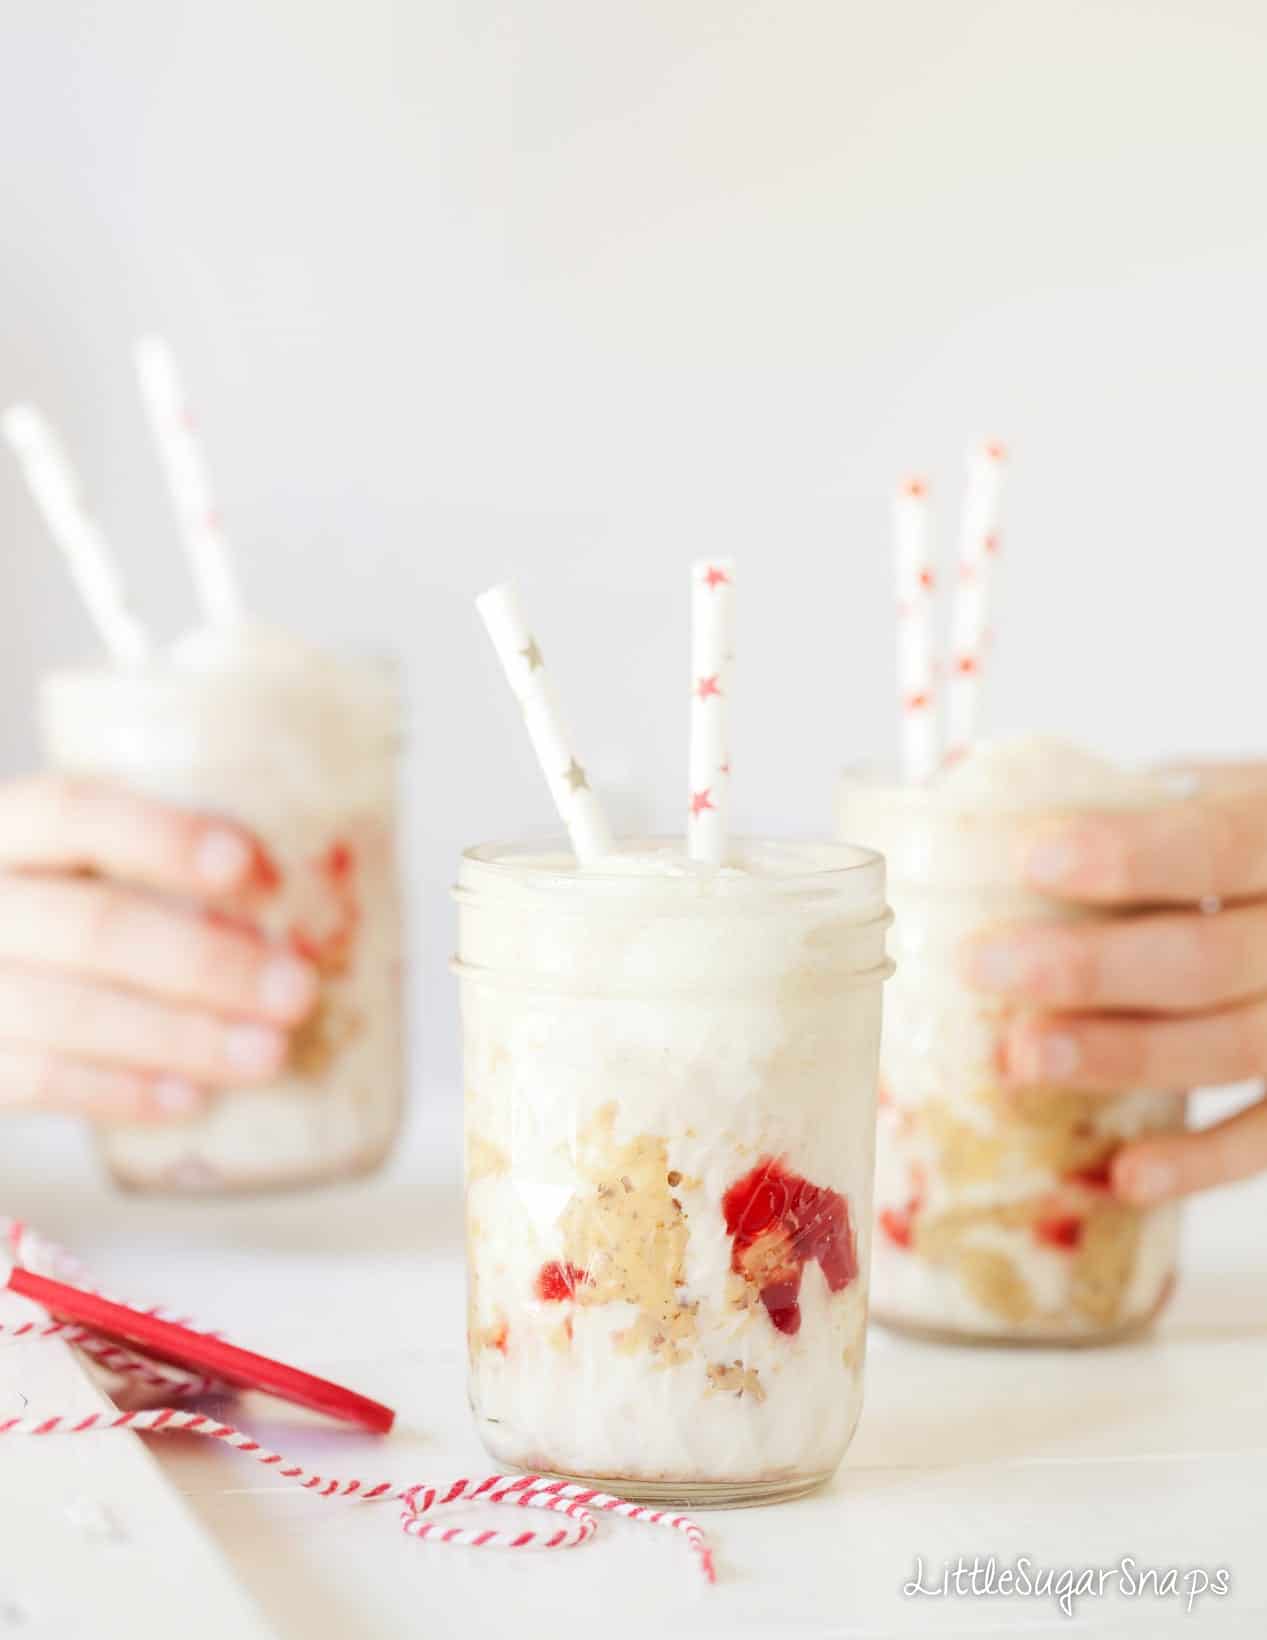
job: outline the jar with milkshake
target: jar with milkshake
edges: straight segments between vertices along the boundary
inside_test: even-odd
[[[141,389],[176,508],[206,624],[163,654],[156,650],[126,604],[117,565],[103,535],[83,506],[74,472],[50,427],[30,407],[13,407],[3,425],[112,661],[54,673],[39,694],[42,735],[48,767],[71,778],[107,782],[205,814],[230,818],[253,831],[262,847],[269,892],[257,897],[241,933],[301,958],[320,978],[316,1007],[292,1035],[288,1063],[270,1084],[215,1088],[205,1113],[182,1123],[107,1126],[100,1142],[114,1179],[131,1189],[210,1194],[312,1184],[373,1168],[385,1158],[397,1134],[403,1099],[399,909],[395,830],[399,708],[395,677],[380,664],[338,656],[246,618],[211,494],[203,457],[166,344],[152,337],[137,348]]]
[[[886,856],[894,915],[893,952],[897,967],[887,1001],[881,1065],[873,1268],[873,1313],[887,1325],[944,1337],[1059,1343],[1103,1342],[1138,1329],[1154,1318],[1172,1291],[1177,1259],[1179,1209],[1171,1204],[1144,1209],[1118,1200],[1110,1190],[1110,1163],[1123,1142],[1182,1125],[1184,1100],[1174,1089],[1127,1088],[1090,1093],[1048,1084],[1015,1089],[1001,1076],[997,1053],[1009,1020],[1009,1006],[975,992],[963,977],[965,947],[972,938],[1009,923],[1102,915],[1051,902],[1017,885],[1021,844],[1036,826],[1078,812],[1118,810],[1174,800],[1174,784],[1159,776],[1130,774],[1064,744],[1037,739],[982,743],[928,784],[901,786],[846,776],[839,787],[840,835],[865,838]]]
[[[276,880],[252,911],[257,935],[294,952],[315,968],[322,984],[315,1009],[292,1036],[289,1059],[277,1080],[260,1086],[219,1088],[205,1114],[178,1124],[112,1124],[102,1129],[99,1146],[114,1178],[128,1188],[198,1194],[301,1186],[369,1170],[383,1161],[397,1135],[403,1100],[399,898],[395,830],[399,708],[394,676],[381,664],[331,656],[289,635],[243,626],[194,634],[165,657],[132,667],[71,669],[48,676],[41,690],[41,724],[48,766],[71,777],[105,778],[144,794],[211,814],[231,816],[261,838]]]
[[[1011,1020],[1011,1006],[972,989],[964,976],[968,943],[1006,924],[1108,915],[1042,897],[1020,886],[1021,847],[1037,828],[1077,813],[1150,807],[1176,800],[1174,781],[1128,771],[1051,738],[987,741],[978,732],[981,673],[988,654],[988,590],[997,548],[1002,451],[989,445],[971,460],[948,665],[937,667],[933,626],[934,567],[926,486],[913,480],[899,493],[895,518],[904,781],[845,775],[838,790],[838,834],[872,845],[886,857],[893,908],[896,973],[888,999],[881,1054],[874,1252],[874,1314],[889,1326],[949,1340],[1066,1344],[1105,1342],[1144,1327],[1159,1313],[1174,1286],[1179,1209],[1128,1205],[1111,1190],[1112,1157],[1125,1142],[1182,1125],[1185,1102],[1177,1089],[1121,1087],[1092,1093],[1051,1084],[1014,1088],[998,1058]],[[938,735],[938,706],[947,680],[947,745]]]
[[[695,742],[691,809],[710,814],[708,840],[612,839],[548,694],[536,646],[507,587],[482,602],[574,846],[487,845],[465,853],[457,887],[466,1084],[469,1341],[471,1399],[481,1437],[497,1461],[563,1475],[647,1501],[747,1504],[796,1495],[827,1479],[840,1461],[859,1416],[866,1317],[875,1085],[887,921],[883,861],[865,848],[718,838],[726,755]],[[728,684],[728,659],[696,655],[695,676]]]

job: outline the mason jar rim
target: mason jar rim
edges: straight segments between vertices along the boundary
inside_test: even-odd
[[[481,882],[508,884],[561,899],[621,901],[631,897],[691,908],[712,904],[751,906],[800,898],[834,898],[837,894],[853,896],[861,921],[886,913],[884,856],[863,845],[826,839],[797,840],[746,836],[734,838],[732,846],[740,862],[749,851],[762,850],[792,862],[798,855],[818,858],[821,863],[787,871],[728,872],[702,865],[669,873],[604,870],[601,863],[579,868],[567,839],[556,832],[509,841],[480,843],[462,851],[462,878],[452,891],[459,900],[476,891],[477,884],[465,879],[470,867]],[[617,838],[617,854],[682,850],[682,838],[669,835],[637,835]]]

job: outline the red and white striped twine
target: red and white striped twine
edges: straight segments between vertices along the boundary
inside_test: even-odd
[[[702,1529],[688,1517],[669,1510],[655,1510],[579,1484],[532,1475],[491,1475],[479,1480],[462,1478],[443,1484],[420,1482],[402,1488],[390,1480],[375,1483],[326,1477],[287,1461],[281,1453],[268,1451],[246,1433],[205,1414],[169,1407],[96,1412],[83,1416],[11,1417],[0,1421],[0,1435],[49,1436],[124,1428],[139,1433],[187,1433],[215,1439],[273,1469],[279,1476],[319,1496],[402,1503],[401,1526],[406,1534],[464,1548],[555,1549],[584,1545],[598,1531],[594,1510],[676,1530],[685,1537],[702,1574],[710,1584],[717,1579],[712,1554]],[[0,1326],[0,1334],[10,1337],[57,1337],[79,1349],[113,1373],[121,1373],[146,1388],[187,1395],[226,1387],[195,1375],[177,1376],[79,1325],[51,1320]],[[464,1502],[503,1504],[550,1511],[566,1521],[551,1532],[447,1527],[426,1518],[433,1511]],[[0,1238],[8,1239],[16,1263],[33,1254],[47,1274],[67,1275],[72,1262],[57,1248],[32,1236],[21,1223],[0,1218]]]

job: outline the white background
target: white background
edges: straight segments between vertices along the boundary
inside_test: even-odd
[[[470,604],[473,594],[508,572],[518,576],[592,770],[620,786],[618,815],[676,827],[685,793],[686,564],[695,554],[735,553],[742,572],[736,797],[745,827],[825,830],[834,767],[892,749],[888,495],[910,466],[931,473],[950,528],[965,444],[990,433],[1015,451],[989,713],[995,729],[1051,728],[1128,757],[1259,748],[1267,232],[1262,204],[1267,14],[1256,0],[636,0],[395,0],[44,0],[4,7],[0,39],[0,399],[34,398],[67,433],[153,629],[171,635],[191,618],[190,596],[130,377],[130,340],[151,326],[171,336],[192,386],[251,604],[318,637],[399,649],[410,675],[409,848],[427,1069],[449,1078],[457,1066],[446,891],[459,845],[548,820],[548,800]],[[4,452],[0,761],[14,770],[32,761],[31,686],[41,668],[92,653],[92,635]]]

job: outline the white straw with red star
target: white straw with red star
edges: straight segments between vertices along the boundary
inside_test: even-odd
[[[466,1477],[443,1483],[418,1482],[404,1487],[393,1481],[342,1480],[309,1471],[261,1445],[240,1429],[197,1411],[162,1406],[81,1414],[0,1417],[0,1435],[43,1437],[116,1430],[138,1433],[187,1433],[213,1439],[253,1459],[295,1485],[320,1497],[400,1503],[400,1526],[407,1535],[456,1547],[499,1549],[557,1549],[583,1545],[597,1533],[596,1510],[681,1532],[707,1582],[717,1581],[712,1553],[702,1529],[686,1515],[639,1505],[591,1487],[535,1475],[491,1475],[477,1481]],[[58,1336],[82,1349],[93,1339],[101,1347],[90,1352],[113,1371],[133,1374],[132,1385],[180,1393],[207,1387],[205,1381],[173,1381],[146,1361],[83,1329],[54,1321],[17,1324],[4,1330],[15,1336]],[[465,1502],[511,1505],[561,1515],[566,1523],[546,1533],[529,1529],[511,1532],[477,1527],[447,1527],[426,1518],[432,1511]],[[8,1243],[14,1263],[41,1264],[49,1274],[83,1278],[79,1269],[62,1250],[36,1236],[21,1221],[0,1219],[0,1239]],[[111,1350],[123,1359],[109,1360]]]
[[[959,572],[954,604],[952,628],[947,761],[955,760],[968,750],[977,733],[980,713],[981,674],[989,639],[990,585],[993,561],[999,546],[999,515],[1007,452],[1000,443],[988,443],[971,452],[961,528]]]
[[[219,628],[242,620],[241,600],[213,498],[207,464],[188,409],[173,354],[165,341],[155,335],[139,340],[135,352],[139,386],[176,510],[198,597],[208,621]]]
[[[935,605],[935,575],[931,545],[931,516],[926,482],[912,477],[902,485],[895,500],[894,525],[898,676],[903,777],[908,783],[923,784],[934,774],[939,760],[936,702],[934,613]]]
[[[691,690],[689,758],[688,857],[713,866],[722,866],[727,853],[730,774],[729,725],[734,636],[733,631],[734,562],[730,559],[698,561],[692,568],[691,631]]]
[[[488,590],[475,601],[508,680],[522,710],[529,737],[580,864],[594,864],[612,853],[614,845],[611,828],[567,733],[539,645],[527,625],[514,584],[507,581]]]
[[[50,424],[32,406],[16,405],[3,416],[3,430],[20,463],[29,488],[53,538],[64,555],[74,581],[96,629],[112,658],[120,665],[134,666],[146,658],[150,646],[138,621],[126,607],[116,560],[102,531],[84,507],[78,479],[66,453]]]

